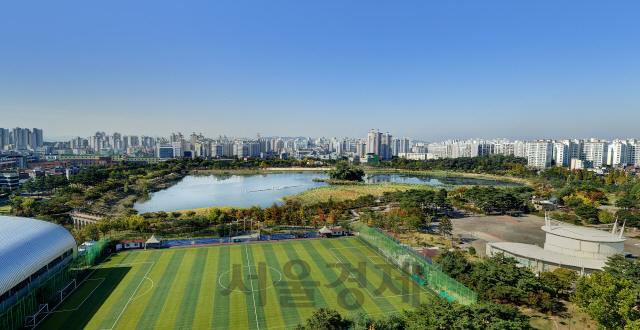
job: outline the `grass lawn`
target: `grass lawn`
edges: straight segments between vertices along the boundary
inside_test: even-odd
[[[523,313],[531,317],[531,321],[530,322],[533,327],[540,330],[554,330],[558,329],[562,330],[567,329],[597,329],[596,323],[585,313],[581,312],[570,302],[564,302],[567,312],[562,314],[561,316],[551,316],[529,309],[523,310]]]
[[[318,307],[329,307],[346,315],[359,311],[372,315],[398,312],[404,309],[409,309],[434,292],[421,286],[355,238],[343,239],[323,239],[225,245],[202,247],[125,252],[112,255],[101,265],[70,295],[47,315],[35,329],[284,329],[302,322]]]
[[[415,247],[425,247],[420,243],[426,242],[430,247],[437,246],[444,248],[451,248],[451,241],[442,237],[438,235],[420,232],[407,232],[398,234],[398,239],[403,243]]]
[[[1,203],[0,204],[0,215],[8,215],[10,213],[11,207],[5,202]]]
[[[293,196],[285,196],[282,200],[289,201],[298,201],[305,205],[328,201],[330,197],[335,201],[354,200],[359,197],[369,195],[378,196],[382,196],[384,192],[404,191],[409,189],[428,190],[436,190],[437,188],[429,185],[402,183],[377,183],[373,184],[338,185],[331,185],[310,189]]]

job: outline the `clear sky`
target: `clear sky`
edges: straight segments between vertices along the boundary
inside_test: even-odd
[[[0,127],[43,127],[46,136],[79,135],[85,137],[98,131],[167,136],[173,132],[252,137],[258,131],[263,136],[364,137],[371,128],[424,141],[504,137],[511,139],[562,138],[640,138],[640,1],[336,1],[243,1],[82,1],[3,1],[0,5]]]

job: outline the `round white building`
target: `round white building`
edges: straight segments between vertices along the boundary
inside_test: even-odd
[[[520,243],[502,242],[489,242],[486,246],[486,255],[493,255],[497,253],[502,253],[517,260],[521,265],[533,268],[536,272],[551,271],[557,268],[565,268],[577,271],[580,275],[603,269],[606,261],[610,256],[623,253],[626,238],[622,236],[624,228],[617,232],[615,225],[610,233],[596,229],[577,226],[563,225],[551,225],[551,219],[547,217],[545,226],[540,228],[547,233],[544,248],[534,245]]]

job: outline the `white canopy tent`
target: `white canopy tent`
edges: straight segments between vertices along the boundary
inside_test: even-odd
[[[155,234],[153,234],[145,243],[145,250],[149,245],[150,244],[157,244],[157,247],[160,247],[162,244],[162,239],[155,236]]]
[[[332,231],[325,225],[324,227],[319,230],[319,233],[323,235],[327,235],[326,236],[332,235]]]

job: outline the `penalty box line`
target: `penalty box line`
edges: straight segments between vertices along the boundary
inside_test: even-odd
[[[386,298],[409,296],[424,294],[428,294],[433,295],[433,294],[422,287],[419,283],[409,276],[405,275],[399,276],[394,277],[389,274],[371,259],[371,257],[377,257],[383,259],[385,263],[392,267],[397,269],[399,273],[404,274],[397,265],[393,265],[382,256],[376,251],[373,251],[379,255],[375,256],[365,256],[375,265],[383,272],[395,281],[399,277],[409,278],[413,282],[418,285],[423,292],[419,292],[397,295],[382,295],[378,297],[374,297],[369,291],[358,279],[346,266],[331,250],[336,249],[359,249],[359,247],[345,247],[341,248],[328,248],[334,257],[351,275],[373,299]]]
[[[58,311],[53,311],[52,309],[51,313],[60,313],[64,312],[75,311],[79,309],[84,303],[93,293],[103,282],[106,279],[104,278],[98,278],[94,279],[88,279],[92,281],[95,280],[100,280],[100,282],[75,309],[64,310]],[[67,296],[68,296],[72,293],[70,292]],[[81,284],[85,282],[83,280],[83,282]]]
[[[395,267],[400,273],[404,273],[399,266],[391,263],[379,253],[379,252],[372,249],[371,250],[378,255],[378,257],[382,259],[388,264],[392,267]],[[411,295],[416,294],[422,294],[426,293],[433,296],[433,293],[430,292],[422,287],[422,285],[416,281],[416,280],[409,276],[404,275],[406,276],[404,277],[410,278],[413,282],[417,284],[424,293],[414,293]]]
[[[126,310],[131,301],[137,298],[139,298],[135,296],[143,282],[147,279],[151,280],[153,286],[153,281],[147,277],[148,274],[155,264],[155,260],[151,262],[130,263],[126,264],[120,264],[117,266],[127,265],[142,264],[146,264],[150,263],[151,265],[143,277],[127,302],[123,308],[117,319],[116,319],[111,328],[106,328],[102,330],[112,330],[119,321],[123,314]],[[143,294],[144,296],[148,291]]]
[[[87,275],[83,281],[76,285],[76,287],[72,290],[55,306],[48,312],[45,315],[38,323],[34,325],[33,329],[36,329],[39,324],[46,319],[49,314],[62,312],[75,311],[80,308],[83,303],[87,300],[100,285],[104,282],[105,278],[90,278],[98,269],[102,267],[107,260],[117,253],[112,253],[106,258],[88,275]],[[79,306],[74,309],[59,311],[54,310],[59,307],[72,293],[86,281],[92,281],[94,280],[101,280],[101,282],[95,287],[83,301]],[[140,286],[155,263],[155,262],[145,262],[133,263],[119,264],[115,266],[128,265],[143,264],[147,263],[151,263],[152,265],[147,272],[134,292],[135,294]],[[132,300],[131,298],[127,304],[127,305]],[[111,330],[113,327],[110,329],[105,330]]]
[[[66,297],[62,298],[61,301],[48,312],[45,315],[40,321],[33,326],[33,329],[36,329],[39,324],[50,314],[54,312],[57,307],[64,302],[64,300],[68,297],[83,283],[89,278],[93,275],[93,273],[105,263],[109,258],[115,254],[116,253],[112,253],[106,258],[86,277],[85,278],[80,284],[76,284],[76,287],[68,293]]]
[[[95,281],[99,280],[100,282],[75,309],[72,309],[56,311],[52,310],[51,313],[60,313],[64,312],[75,311],[79,309],[86,300],[90,298],[94,291],[104,282],[105,278],[95,278],[93,279],[87,278],[81,282],[80,285],[81,285],[86,281]],[[120,264],[116,266],[113,267],[116,267],[123,265],[132,265],[139,264],[152,263],[153,265],[153,262],[142,262],[138,263]],[[144,277],[143,280],[148,279],[152,282],[152,286],[153,286],[153,282],[151,279]],[[112,267],[102,267],[107,269]],[[66,295],[69,296],[73,291]],[[136,297],[132,299],[136,299],[140,297]],[[148,291],[144,293],[146,294]]]

